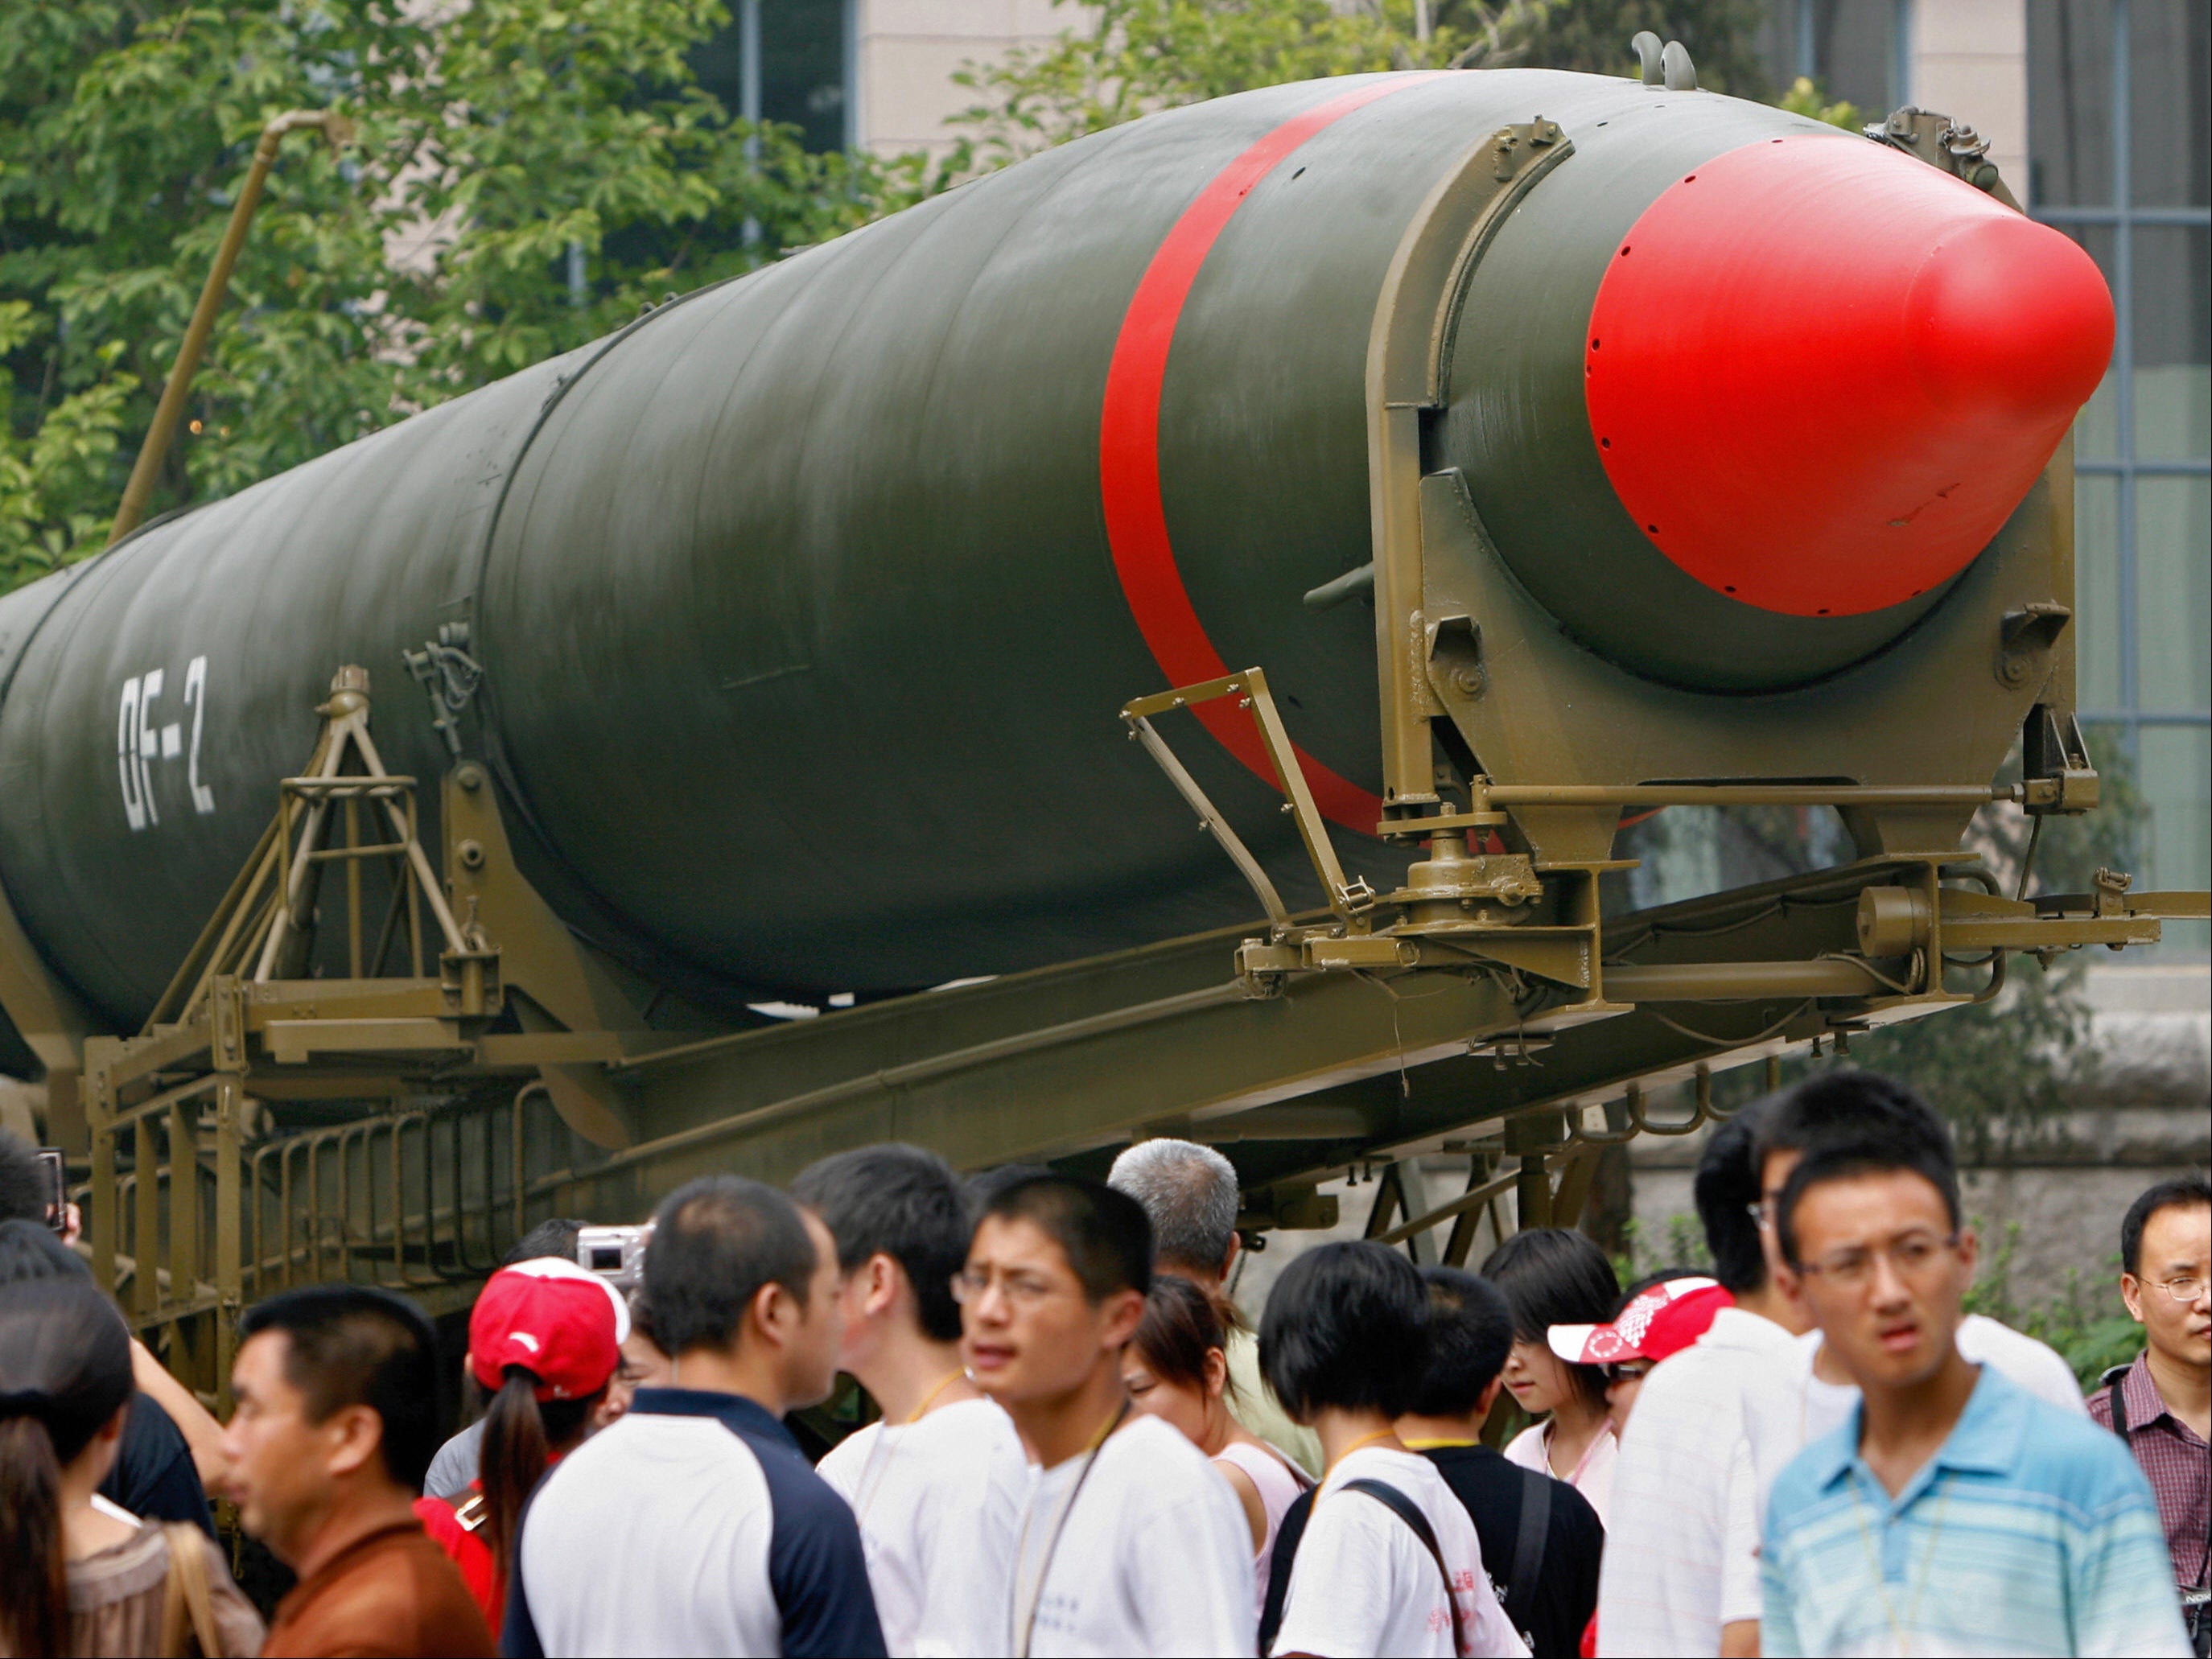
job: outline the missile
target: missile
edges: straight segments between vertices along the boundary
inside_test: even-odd
[[[1454,477],[1485,539],[1570,647],[1648,688],[1655,718],[1725,721],[1788,702],[1817,735],[1873,717],[1818,690],[1932,626],[2047,465],[2111,350],[2110,296],[2080,249],[1966,183],[1891,149],[1761,105],[1607,77],[1516,70],[1369,76],[1268,88],[1158,114],[1057,148],[773,266],[662,306],[618,333],[137,533],[94,560],[0,599],[0,887],[49,969],[118,1026],[143,1018],[254,844],[337,664],[371,668],[378,738],[393,770],[434,777],[453,757],[402,661],[437,644],[441,714],[461,752],[489,766],[529,877],[576,932],[650,981],[714,1006],[779,994],[893,990],[1104,952],[1249,917],[1253,899],[1113,716],[1128,697],[1261,664],[1347,871],[1387,890],[1406,858],[1382,840],[1382,685],[1395,647],[1362,600],[1308,607],[1310,592],[1353,592],[1376,547],[1371,358],[1395,261],[1505,128],[1553,147],[1478,248],[1434,348],[1439,385],[1418,411],[1421,471]],[[1225,706],[1183,748],[1188,766],[1286,892],[1310,900],[1314,880],[1255,742]]]

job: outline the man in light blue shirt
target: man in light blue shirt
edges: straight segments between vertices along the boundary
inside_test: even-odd
[[[1808,1446],[1781,1474],[1770,1498],[1763,1551],[1765,1655],[2188,1655],[2150,1489],[2116,1439],[1960,1356],[1954,1338],[1977,1255],[1974,1235],[1960,1228],[1955,1173],[1940,1135],[1916,1145],[1842,1139],[1809,1150],[1778,1200],[1778,1232],[1793,1282],[1832,1349],[1860,1386],[1863,1400],[1846,1425]]]

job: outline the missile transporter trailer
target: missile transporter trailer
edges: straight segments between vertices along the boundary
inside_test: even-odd
[[[51,1134],[84,1160],[95,1265],[178,1367],[220,1391],[240,1304],[291,1282],[349,1277],[458,1308],[520,1232],[550,1213],[632,1218],[684,1177],[732,1168],[775,1181],[838,1147],[901,1138],[968,1165],[1045,1158],[1092,1170],[1133,1136],[1169,1132],[1219,1144],[1240,1168],[1250,1228],[1328,1225],[1319,1181],[1352,1167],[1383,1180],[1369,1232],[1463,1256],[1504,1194],[1521,1224],[1575,1219],[1602,1146],[1711,1112],[1713,1072],[1997,994],[2009,952],[2151,941],[2203,895],[2008,896],[1960,846],[1977,809],[2085,811],[2098,787],[2075,725],[2069,424],[2110,353],[2110,297],[2078,247],[2020,216],[1969,131],[1908,110],[1863,137],[1706,91],[1674,47],[1641,81],[1535,71],[1381,75],[1275,88],[1161,113],[1054,149],[777,264],[658,307],[617,334],[127,538],[98,558],[0,599],[0,1069],[45,1080]],[[1834,868],[1620,916],[1600,909],[1626,811],[1762,802],[1838,810],[1853,854]],[[1444,1146],[1471,1153],[1468,1189],[1432,1203],[1408,1160]],[[1695,1115],[1655,1125],[1645,1091],[1692,1079]],[[2018,741],[2022,781],[1990,781]]]

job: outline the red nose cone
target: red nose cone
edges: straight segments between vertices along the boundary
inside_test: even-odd
[[[1662,193],[1622,240],[1596,295],[1585,348],[1587,407],[1606,470],[1620,500],[1665,556],[1706,586],[1755,607],[1799,616],[1844,616],[1880,610],[1911,599],[1965,568],[2022,499],[2104,373],[2114,335],[2111,297],[2093,261],[2072,241],[1937,169],[1872,143],[1810,136],[1756,143],[1719,156]]]

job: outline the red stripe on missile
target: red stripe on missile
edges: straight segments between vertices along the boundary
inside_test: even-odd
[[[1272,130],[1221,170],[1185,210],[1158,248],[1127,310],[1111,360],[1102,410],[1099,476],[1109,540],[1117,574],[1133,617],[1170,684],[1181,687],[1231,673],[1195,612],[1176,561],[1160,489],[1159,420],[1162,391],[1176,328],[1188,294],[1214,243],[1251,190],[1305,140],[1368,103],[1436,77],[1430,72],[1403,75],[1334,96]],[[1382,812],[1379,798],[1334,772],[1300,748],[1296,755],[1321,811],[1334,823],[1370,836]],[[1276,775],[1250,720],[1229,704],[1215,702],[1192,710],[1217,740],[1254,773],[1273,785]]]

